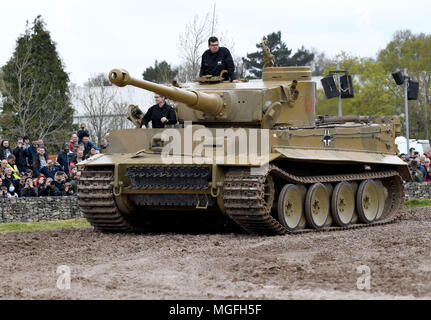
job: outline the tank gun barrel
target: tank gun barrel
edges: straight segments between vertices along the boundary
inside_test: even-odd
[[[198,110],[211,115],[219,115],[223,109],[223,101],[220,96],[213,94],[209,94],[192,90],[187,90],[163,85],[144,80],[137,79],[130,76],[126,70],[118,69],[112,69],[109,74],[109,80],[114,84],[120,87],[123,87],[127,85],[131,85],[143,89],[151,91],[164,96],[172,100],[183,103],[189,106],[190,108]]]

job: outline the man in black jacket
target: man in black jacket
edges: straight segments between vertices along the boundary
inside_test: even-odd
[[[200,76],[210,75],[215,76],[219,76],[222,70],[228,70],[227,74],[222,75],[226,80],[230,80],[232,82],[241,82],[238,80],[236,80],[235,72],[235,68],[232,56],[230,52],[227,48],[223,47],[219,47],[219,43],[217,37],[210,37],[208,41],[208,45],[209,49],[205,51],[202,57],[201,67],[199,75]]]
[[[23,139],[18,139],[17,143],[17,147],[13,149],[13,154],[16,158],[15,162],[17,166],[20,173],[22,172],[26,172],[28,168],[28,163],[29,153],[23,141]]]
[[[161,95],[156,94],[154,96],[156,104],[149,108],[147,112],[143,118],[141,126],[142,128],[146,128],[151,120],[153,128],[164,128],[168,124],[173,125],[177,123],[176,114],[172,107],[165,103],[165,97]]]

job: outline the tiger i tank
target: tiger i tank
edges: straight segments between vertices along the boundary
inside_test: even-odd
[[[106,153],[95,156],[81,163],[85,168],[78,184],[78,205],[95,229],[104,232],[152,232],[151,222],[156,219],[168,221],[174,214],[177,219],[185,219],[193,212],[205,216],[220,215],[235,223],[248,233],[263,235],[276,235],[316,231],[351,229],[385,224],[395,221],[404,199],[403,181],[411,178],[407,165],[396,156],[397,150],[394,140],[400,133],[400,119],[395,116],[372,116],[316,117],[315,101],[316,83],[312,81],[310,67],[277,67],[273,65],[273,56],[266,49],[262,79],[236,83],[224,81],[222,77],[205,76],[190,84],[168,86],[134,78],[125,70],[113,69],[109,74],[109,81],[120,87],[130,85],[162,95],[173,101],[178,123],[175,127],[162,129],[140,128],[143,113],[138,106],[130,106],[128,118],[137,125],[135,129],[110,131],[110,144]]]

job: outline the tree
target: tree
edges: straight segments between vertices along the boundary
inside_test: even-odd
[[[268,47],[273,55],[275,56],[275,65],[282,66],[287,66],[308,65],[314,60],[314,53],[304,48],[303,46],[291,57],[292,50],[287,47],[286,43],[281,40],[281,31],[275,32],[263,37],[263,40],[268,40]],[[242,58],[247,71],[251,76],[251,78],[262,78],[262,69],[264,64],[262,44],[257,42],[256,46],[259,50],[253,53],[247,54],[247,58]]]
[[[101,73],[90,78],[83,88],[73,87],[71,90],[75,100],[80,103],[85,114],[82,116],[88,124],[88,128],[92,139],[97,145],[100,145],[102,139],[112,130],[118,130],[128,127],[126,116],[128,105],[117,100],[118,88],[109,84],[107,86],[106,76]]]
[[[400,109],[393,91],[390,76],[384,69],[382,65],[378,63],[373,58],[361,58],[356,56],[352,56],[343,52],[336,57],[341,69],[346,70],[352,75],[352,79],[355,97],[351,99],[342,99],[342,105],[343,115],[385,115],[400,114]],[[327,99],[322,89],[317,91],[316,96],[316,101],[317,113],[321,115],[337,115],[338,109],[338,98]],[[328,75],[331,70],[335,70],[335,66],[327,66],[324,71],[323,75]]]
[[[160,62],[159,64],[157,60],[156,59],[154,66],[155,67],[148,67],[143,73],[143,79],[154,82],[164,84],[170,83],[174,80],[178,73],[178,69],[172,69],[170,65],[165,61]]]
[[[50,34],[46,29],[42,17],[38,15],[30,29],[27,21],[26,32],[17,39],[15,50],[11,58],[2,68],[1,87],[3,99],[3,108],[0,116],[1,132],[3,136],[13,139],[25,135],[44,139],[47,145],[54,148],[56,152],[68,138],[72,129],[73,115],[74,111],[70,103],[68,87],[69,79],[68,74],[64,71],[64,67],[56,49],[56,45],[52,40]]]
[[[184,32],[179,35],[179,42],[178,47],[180,55],[182,59],[181,65],[178,68],[178,80],[181,82],[187,82],[194,81],[195,78],[198,77],[201,65],[201,58],[204,51],[208,49],[208,42],[209,37],[217,34],[217,37],[221,46],[227,47],[231,53],[235,64],[235,72],[238,78],[243,77],[244,73],[242,66],[241,58],[235,55],[234,45],[234,41],[223,32],[218,30],[218,17],[215,13],[211,19],[209,13],[206,13],[201,19],[199,15],[195,15],[192,21],[187,24]]]
[[[387,74],[407,68],[408,74],[414,81],[418,81],[420,86],[418,101],[409,101],[409,120],[411,136],[418,139],[423,138],[428,139],[429,133],[429,123],[431,86],[431,34],[414,34],[409,30],[403,30],[395,33],[392,41],[382,50],[378,54],[378,61],[383,67]],[[401,87],[396,86],[392,79],[392,93],[396,96],[398,105],[402,106],[403,113],[404,111],[404,93]]]

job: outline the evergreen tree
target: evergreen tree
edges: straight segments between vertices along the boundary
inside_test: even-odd
[[[281,40],[281,31],[275,32],[263,37],[263,40],[268,40],[268,47],[270,51],[275,57],[275,65],[280,66],[298,66],[308,65],[314,60],[314,53],[302,47],[291,57],[292,50],[287,47],[286,43]],[[251,78],[261,78],[262,74],[262,69],[264,64],[262,44],[257,42],[256,46],[259,50],[253,53],[247,54],[247,58],[242,58],[246,69],[251,75]]]
[[[30,29],[27,21],[26,32],[17,39],[15,51],[10,59],[2,68],[2,83],[1,87],[3,98],[3,108],[0,118],[2,136],[12,139],[25,135],[44,139],[46,145],[52,147],[56,153],[65,140],[66,141],[72,130],[73,115],[74,111],[70,103],[68,84],[70,79],[64,69],[63,64],[56,50],[56,44],[52,40],[50,34],[46,29],[42,17],[38,16]]]
[[[174,80],[178,73],[177,69],[172,70],[171,66],[165,61],[160,62],[159,64],[157,60],[155,62],[154,68],[152,67],[148,67],[143,73],[143,79],[154,82],[159,83],[170,83]]]

